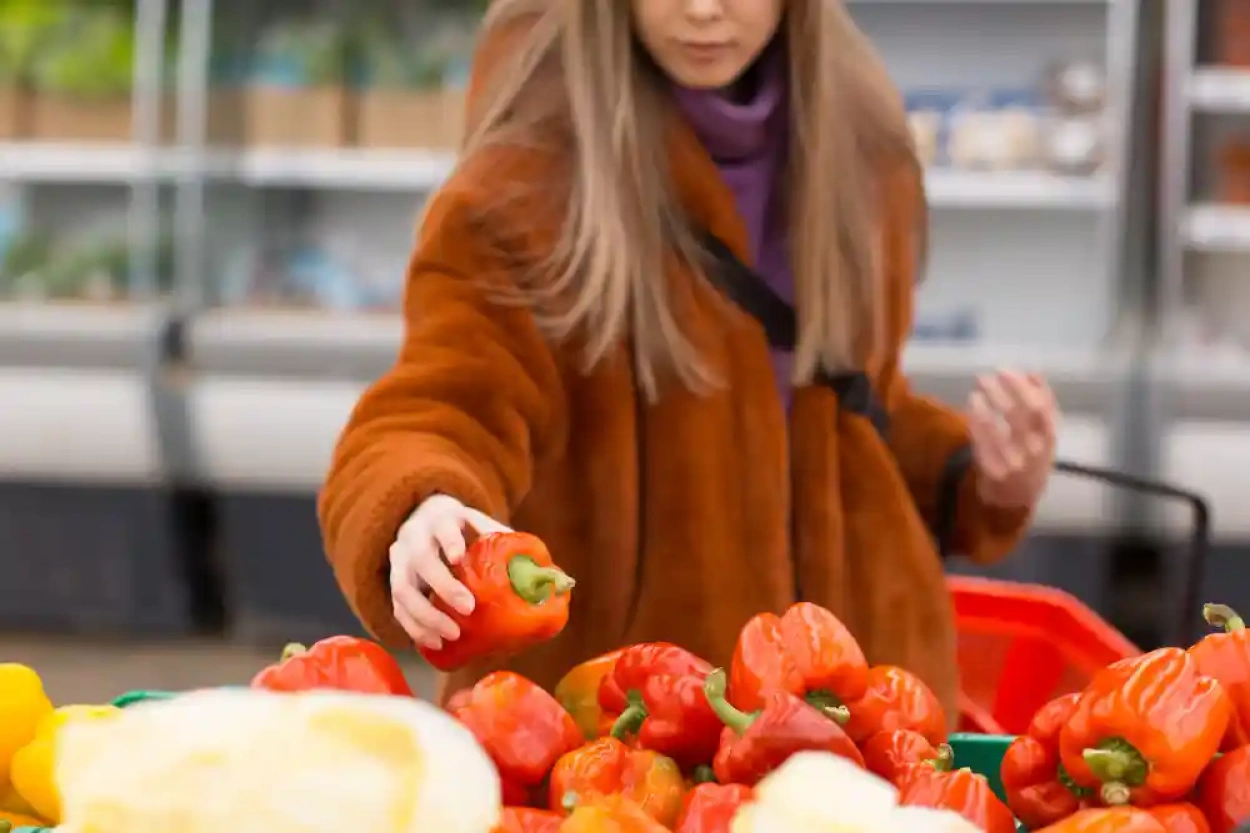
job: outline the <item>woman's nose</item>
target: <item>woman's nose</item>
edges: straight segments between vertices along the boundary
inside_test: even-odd
[[[702,22],[720,17],[723,13],[724,0],[688,0],[685,4],[685,12],[688,17]]]

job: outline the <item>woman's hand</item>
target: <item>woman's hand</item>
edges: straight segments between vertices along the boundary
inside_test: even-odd
[[[970,398],[969,421],[974,462],[977,468],[980,496],[987,504],[1008,508],[1024,508],[1034,506],[1041,497],[1052,468],[1059,411],[1053,393],[1041,375],[999,371],[992,375],[979,377]]]
[[[423,502],[401,527],[390,549],[390,582],[394,617],[417,644],[437,650],[447,641],[459,638],[459,628],[451,618],[433,606],[429,596],[436,595],[465,616],[473,611],[475,600],[470,591],[453,576],[448,564],[457,564],[464,555],[466,546],[464,531],[467,526],[481,535],[510,530],[479,511],[472,509],[445,495],[434,495]]]

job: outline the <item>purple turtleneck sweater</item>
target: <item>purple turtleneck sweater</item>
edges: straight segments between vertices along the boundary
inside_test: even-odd
[[[778,188],[785,160],[787,120],[787,84],[784,61],[778,49],[770,48],[760,58],[746,99],[734,98],[720,91],[676,88],[675,97],[681,110],[718,167],[722,177],[734,194],[737,211],[745,224],[753,266],[775,292],[790,303],[794,302],[793,278],[788,261]],[[788,406],[791,394],[792,353],[774,349],[772,357],[777,384],[784,405]]]

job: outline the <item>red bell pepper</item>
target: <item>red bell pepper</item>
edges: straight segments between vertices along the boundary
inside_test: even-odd
[[[726,674],[718,668],[709,675],[705,684],[705,694],[713,709],[725,725],[713,766],[717,779],[724,784],[735,783],[753,786],[799,751],[826,751],[845,757],[863,767],[864,761],[858,749],[837,723],[805,701],[786,691],[774,689],[764,697],[762,708],[750,715],[734,707],[726,698]]]
[[[683,808],[674,829],[674,833],[730,833],[732,819],[740,807],[753,799],[754,791],[751,787],[739,784],[725,784],[705,783],[697,786],[687,794],[683,804]]]
[[[1169,833],[1211,833],[1211,826],[1201,811],[1191,803],[1184,802],[1155,806],[1147,810],[1163,827]]]
[[[437,650],[420,645],[419,652],[432,666],[441,671],[453,671],[477,660],[510,656],[558,635],[568,622],[570,592],[576,582],[554,564],[546,546],[535,536],[519,532],[503,532],[482,536],[469,546],[460,562],[452,567],[452,572],[477,600],[472,613],[465,615],[456,610],[440,597],[433,597],[433,604],[460,627],[460,638],[446,642]]]
[[[251,687],[280,692],[295,692],[322,689],[339,690],[370,694],[413,696],[402,670],[393,657],[382,647],[368,640],[345,636],[334,636],[317,642],[310,649],[295,643],[286,646],[279,662],[260,671],[251,681]]]
[[[1082,810],[1056,823],[1033,833],[1168,833],[1162,824],[1147,811],[1129,806],[1119,806],[1111,808],[1093,808]]]
[[[595,803],[606,797],[618,796],[639,807],[648,815],[667,827],[672,825],[680,812],[685,791],[685,782],[679,767],[672,759],[650,750],[633,749],[611,736],[590,742],[564,754],[552,768],[549,781],[549,808],[555,812],[570,811],[584,803]]]
[[[1232,833],[1238,825],[1250,820],[1250,745],[1220,756],[1209,766],[1200,779],[1196,795],[1196,800],[1210,824],[1213,833]]]
[[[711,708],[703,691],[704,682],[712,669],[708,663],[686,650],[668,643],[643,643],[626,648],[618,658],[611,672],[603,678],[599,691],[599,704],[606,713],[618,715],[610,734],[620,739],[636,735],[639,747],[653,750],[672,758],[685,769],[710,762],[716,752],[723,724]]]
[[[948,730],[945,711],[937,697],[927,685],[912,673],[894,666],[882,665],[872,667],[867,674],[866,689],[861,696],[845,703],[851,715],[845,726],[848,735],[858,744],[862,744],[878,732],[905,729],[919,733],[935,746],[946,742]]]
[[[958,813],[987,833],[1016,833],[1016,823],[1011,811],[993,792],[985,777],[966,769],[952,770],[953,758],[949,753],[949,746],[937,760],[907,765],[898,775],[899,802],[900,806],[918,806],[950,810]]]
[[[484,677],[470,690],[463,704],[452,714],[471,731],[498,769],[503,786],[504,801],[509,804],[527,804],[560,757],[579,746],[584,740],[572,718],[552,696],[531,681],[512,672],[495,672]]]
[[[503,807],[499,822],[491,833],[558,833],[563,819],[561,815],[544,810],[522,807]]]
[[[1053,699],[1036,713],[1025,733],[1014,739],[1005,753],[1000,770],[1006,801],[1019,820],[1029,829],[1040,828],[1058,821],[1092,804],[1093,791],[1076,786],[1060,763],[1059,734],[1079,704],[1080,694],[1075,693]]]
[[[669,828],[662,824],[633,802],[619,795],[610,795],[580,803],[562,823],[559,833],[669,833]]]
[[[608,735],[617,716],[605,714],[599,703],[599,689],[601,682],[612,670],[623,649],[617,649],[576,665],[561,678],[553,692],[556,698],[570,713],[587,739],[591,740]]]
[[[1180,648],[1164,648],[1117,662],[1098,672],[1090,683],[1060,736],[1061,761],[1075,785],[1099,790],[1103,803],[1148,806],[1182,799],[1190,791],[1219,748],[1233,712],[1228,696],[1218,682],[1199,673],[1195,660]]]
[[[900,773],[909,765],[938,759],[944,750],[935,747],[919,733],[909,730],[902,729],[898,730],[878,732],[860,747],[868,770],[892,783],[896,782]]]
[[[739,634],[730,670],[729,701],[738,709],[749,712],[762,708],[769,691],[780,690],[804,699],[841,723],[846,721],[845,703],[860,698],[865,691],[868,667],[861,648],[842,622],[831,611],[814,604],[802,602],[792,606],[780,617],[772,613],[762,613],[749,620]]]
[[[1213,627],[1219,628],[1221,632],[1208,635],[1190,648],[1189,652],[1196,662],[1200,673],[1218,680],[1228,694],[1233,706],[1234,715],[1222,746],[1226,750],[1230,751],[1250,743],[1250,632],[1241,616],[1225,605],[1206,604],[1203,611],[1205,620]]]

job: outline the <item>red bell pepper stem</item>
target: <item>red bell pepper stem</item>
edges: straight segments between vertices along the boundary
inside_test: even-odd
[[[1208,603],[1203,606],[1203,617],[1210,626],[1222,629],[1227,632],[1246,630],[1246,624],[1243,618],[1229,606],[1218,604]]]
[[[840,703],[835,696],[828,692],[822,691],[814,691],[808,693],[804,698],[809,704],[841,726],[845,726],[850,721],[850,710],[844,705]]]
[[[726,698],[727,688],[727,676],[723,669],[717,669],[710,674],[703,685],[710,706],[719,719],[737,734],[741,735],[747,731],[757,717],[759,713],[747,713],[738,709],[728,702]]]
[[[280,661],[285,661],[297,656],[307,653],[308,649],[304,644],[298,643],[288,643],[283,649],[280,656]]]
[[[705,763],[694,768],[691,774],[690,780],[693,784],[712,783],[716,783],[717,779],[713,767]]]
[[[613,724],[609,733],[613,738],[621,739],[637,734],[643,722],[650,715],[641,696],[636,692],[630,691],[627,696],[628,707],[619,716]]]
[[[1114,739],[1082,752],[1085,762],[1102,783],[1100,794],[1104,803],[1111,806],[1123,805],[1129,803],[1131,788],[1143,784],[1149,772],[1149,765],[1139,751],[1126,742]]]
[[[507,573],[509,581],[517,595],[531,604],[541,604],[554,594],[568,593],[575,585],[575,580],[569,575],[558,568],[541,566],[530,556],[517,554],[510,559],[507,566]]]

